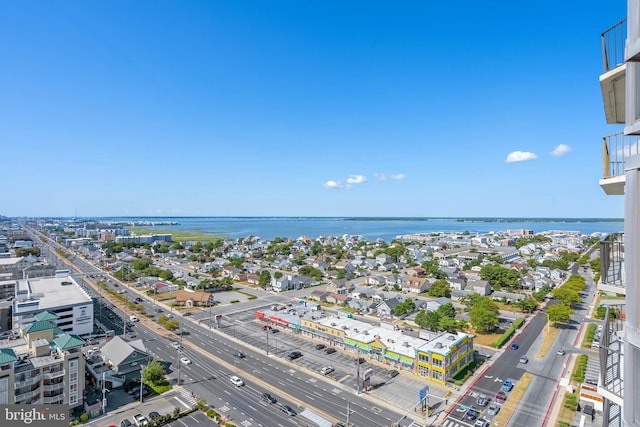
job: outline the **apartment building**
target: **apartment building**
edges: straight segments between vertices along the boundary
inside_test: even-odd
[[[602,53],[604,70],[600,77],[606,122],[624,129],[603,137],[603,178],[598,182],[607,195],[622,195],[624,199],[624,234],[611,234],[603,239],[600,246],[602,277],[597,287],[602,291],[624,295],[624,300],[620,305],[608,307],[610,311],[615,309],[617,316],[613,322],[607,314],[600,345],[600,375],[597,390],[604,397],[603,412],[603,426],[640,426],[640,371],[638,367],[640,360],[640,163],[638,140],[640,128],[640,0],[627,0],[627,17],[616,23],[602,33]]]
[[[83,391],[85,387],[85,360],[81,349],[85,342],[76,335],[65,333],[54,325],[55,316],[48,313],[42,313],[38,320],[20,331],[20,337],[0,341],[0,404],[68,404],[70,411],[83,404]]]

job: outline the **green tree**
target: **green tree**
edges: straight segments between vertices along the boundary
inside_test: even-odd
[[[581,298],[578,292],[565,285],[560,287],[553,290],[552,295],[563,305],[570,307],[575,303],[581,302]]]
[[[451,289],[447,281],[443,279],[439,279],[431,285],[427,292],[430,296],[437,297],[444,297],[451,298]]]
[[[538,302],[532,297],[528,297],[523,300],[518,301],[516,304],[524,313],[533,313],[538,307]]]
[[[477,300],[470,312],[470,321],[476,331],[480,333],[487,333],[493,331],[498,325],[498,317],[499,311],[497,306],[489,297],[483,297]]]
[[[549,307],[546,311],[548,315],[551,322],[558,323],[568,323],[571,319],[570,315],[574,312],[570,307],[562,304],[557,304]]]
[[[261,271],[259,278],[259,286],[263,288],[267,288],[270,285],[271,281],[271,275],[269,271],[265,269]]]
[[[442,316],[436,311],[430,311],[420,310],[416,315],[415,319],[415,323],[424,328],[433,331],[440,331],[440,324]]]
[[[279,271],[275,271],[273,276],[275,279],[279,279],[283,277],[283,273]]]
[[[138,260],[137,260],[132,263],[131,266],[135,271],[141,271],[145,270],[150,267],[152,263],[151,259],[147,258],[143,258]]]
[[[399,304],[394,307],[394,314],[397,316],[401,316],[405,314],[410,313],[415,310],[416,307],[414,301],[410,298],[406,298],[403,302]]]
[[[29,248],[25,247],[26,248],[19,248],[15,250],[15,253],[16,257],[24,257],[30,255],[39,256],[41,252],[40,248],[38,247],[33,247]]]
[[[164,368],[157,360],[153,359],[144,369],[142,373],[142,379],[144,383],[153,383],[151,384],[159,383],[163,378],[166,373]]]
[[[456,311],[452,303],[448,303],[439,307],[437,310],[438,313],[445,317],[452,318],[452,319],[456,317]]]

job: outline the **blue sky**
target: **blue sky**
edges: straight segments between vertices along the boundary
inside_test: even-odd
[[[286,216],[486,216],[539,217],[623,217],[623,197],[606,196],[597,183],[602,173],[601,136],[621,130],[605,123],[598,77],[602,72],[600,33],[627,15],[623,0],[514,2],[356,1],[154,1],[47,1],[3,2],[0,6],[0,140],[4,178],[0,214],[16,216],[104,216],[139,215]]]

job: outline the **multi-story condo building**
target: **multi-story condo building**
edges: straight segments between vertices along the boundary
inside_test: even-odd
[[[81,349],[85,342],[76,335],[66,334],[54,325],[55,315],[44,312],[39,315],[36,321],[20,331],[20,337],[0,341],[0,404],[68,404],[70,411],[83,404],[83,391],[85,387],[85,359]]]
[[[22,328],[34,322],[38,314],[47,311],[56,315],[55,323],[63,332],[79,335],[91,334],[93,330],[93,302],[87,290],[76,282],[67,272],[61,270],[53,277],[18,280],[15,281],[15,297],[12,303],[12,312],[13,328]]]
[[[624,195],[624,234],[610,235],[601,242],[601,280],[598,286],[600,290],[625,295],[624,304],[608,308],[616,311],[618,321],[611,321],[607,315],[600,345],[600,360],[601,370],[597,391],[604,397],[603,426],[636,426],[640,425],[640,350],[640,163],[638,140],[640,127],[640,0],[627,0],[627,17],[602,33],[602,50],[604,70],[600,80],[607,123],[621,126],[622,131],[603,137],[603,177],[600,181],[600,185],[607,195]]]

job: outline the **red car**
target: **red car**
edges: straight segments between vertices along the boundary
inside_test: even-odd
[[[499,403],[502,403],[506,401],[507,397],[506,393],[505,392],[501,390],[502,391],[499,391],[495,398],[495,401]]]

